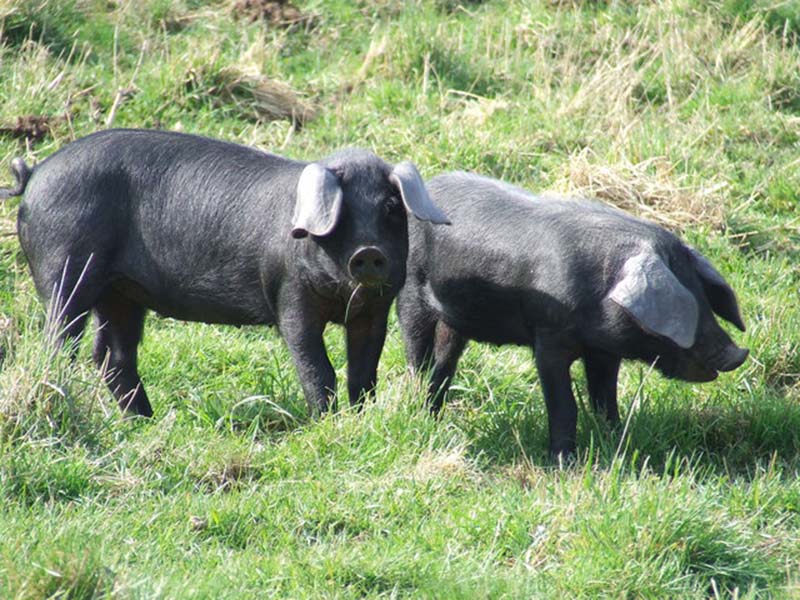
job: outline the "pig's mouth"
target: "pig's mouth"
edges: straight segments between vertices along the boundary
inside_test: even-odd
[[[371,286],[361,282],[354,282],[355,286],[353,288],[349,296],[345,309],[344,322],[347,323],[350,317],[352,309],[358,310],[359,306],[364,301],[364,297],[359,295],[362,290],[370,294],[374,293],[374,290],[378,290],[378,295],[382,296],[390,291],[391,285],[386,282],[381,282],[376,285]]]
[[[674,361],[673,363],[663,362],[657,366],[666,376],[692,382],[707,382],[715,380],[721,372],[733,371],[743,363],[749,354],[749,350],[730,346],[702,359],[693,358]]]
[[[705,358],[702,362],[695,360],[689,362],[685,379],[689,381],[703,382],[715,380],[720,372],[729,372],[738,368],[746,359],[749,354],[747,349],[739,348],[733,345],[730,345],[717,352]]]
[[[369,289],[374,289],[379,288],[387,284],[383,281],[377,280],[357,280],[353,282],[358,286]]]
[[[689,382],[696,382],[700,383],[713,381],[718,377],[719,372],[713,368],[703,367],[695,364],[687,366],[689,367],[681,374],[681,378]]]
[[[712,381],[716,379],[719,373],[716,369],[705,366],[695,361],[687,360],[665,360],[664,357],[659,357],[656,362],[656,368],[664,375],[669,378],[698,383]]]
[[[381,292],[390,290],[392,287],[391,283],[384,279],[375,279],[364,278],[360,279],[353,279],[351,280],[354,287],[354,293],[361,289],[368,290],[372,292]]]

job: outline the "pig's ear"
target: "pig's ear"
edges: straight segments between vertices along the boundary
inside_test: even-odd
[[[721,317],[734,325],[741,331],[745,331],[745,328],[734,291],[712,264],[694,248],[689,247],[690,252],[697,272],[702,282],[705,293],[714,312]]]
[[[339,183],[335,175],[324,167],[316,163],[311,163],[304,168],[298,181],[296,193],[296,201],[292,223],[292,236],[297,239],[305,237],[309,234],[316,236],[324,236],[330,234],[337,224],[341,211],[343,194]]]
[[[425,187],[422,179],[414,164],[406,161],[395,166],[389,177],[390,181],[399,189],[406,210],[414,215],[418,219],[436,224],[452,224],[447,216],[434,204]]]
[[[689,290],[683,286],[662,260],[656,255],[650,252],[644,252],[628,259],[623,266],[621,272],[622,277],[609,294],[609,298],[623,308],[641,328],[647,332],[668,338],[682,348],[690,348],[695,342],[699,313],[697,301]]]

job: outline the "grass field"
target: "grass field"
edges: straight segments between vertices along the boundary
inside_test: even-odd
[[[0,165],[19,155],[35,163],[76,137],[111,126],[171,128],[236,141],[297,158],[317,158],[345,145],[366,147],[391,161],[414,160],[426,177],[450,169],[474,170],[531,188],[593,195],[669,226],[710,257],[737,291],[748,330],[733,337],[752,352],[744,366],[704,386],[666,380],[639,363],[624,366],[619,389],[626,429],[613,432],[582,406],[578,429],[579,461],[561,470],[548,461],[546,416],[537,377],[527,349],[469,346],[441,421],[432,420],[422,405],[421,384],[408,374],[394,316],[382,361],[377,399],[360,414],[348,409],[320,420],[310,418],[286,349],[274,330],[183,323],[149,316],[139,366],[157,415],[151,421],[122,419],[91,364],[88,335],[74,364],[45,348],[44,317],[15,236],[16,198],[0,205],[0,513],[0,598],[435,597],[439,598],[800,597],[800,23],[800,2],[793,0],[641,1],[296,0],[296,11],[279,3],[188,0],[2,0],[0,12]],[[331,326],[325,335],[342,390],[345,364],[342,332]],[[582,368],[575,366],[576,394],[587,404]],[[0,187],[12,184],[3,166]]]

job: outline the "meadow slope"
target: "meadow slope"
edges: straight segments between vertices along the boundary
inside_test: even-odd
[[[528,350],[471,345],[465,354],[443,418],[434,422],[422,405],[421,384],[408,374],[394,316],[382,360],[377,399],[360,414],[348,409],[318,421],[309,417],[286,348],[274,330],[190,324],[149,316],[139,366],[157,415],[151,420],[124,420],[92,367],[88,335],[74,364],[46,349],[45,321],[15,235],[16,198],[0,205],[0,596],[9,598],[460,597],[594,598],[599,597],[800,597],[800,144],[800,2],[757,0],[625,2],[618,1],[296,0],[293,8],[278,2],[215,0],[6,0],[0,4],[0,166],[21,155],[34,164],[77,137],[111,126],[175,129],[241,142],[297,158],[314,159],[346,145],[370,148],[390,161],[414,160],[426,177],[450,169],[474,170],[536,190],[592,195],[673,228],[712,260],[737,291],[748,330],[733,337],[752,352],[744,366],[704,386],[668,381],[641,364],[625,364],[619,380],[625,430],[611,431],[588,412],[582,368],[574,369],[580,409],[577,464],[560,470],[547,460],[547,426],[541,391]],[[345,368],[343,334],[331,326],[325,336],[342,387]],[[12,184],[3,165],[0,188]]]

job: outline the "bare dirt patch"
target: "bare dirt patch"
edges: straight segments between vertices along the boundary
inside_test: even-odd
[[[24,139],[30,142],[37,142],[51,134],[55,126],[64,120],[63,117],[58,116],[40,115],[26,115],[16,117],[16,120],[11,124],[0,125],[0,135],[8,136],[17,139]]]
[[[248,457],[233,457],[220,464],[213,465],[205,474],[200,477],[200,481],[203,486],[210,491],[228,491],[252,479],[258,475],[257,471],[249,461]]]
[[[314,20],[314,14],[304,13],[291,3],[285,0],[237,0],[233,3],[232,10],[235,17],[248,20],[250,22],[262,21],[274,27],[289,27],[297,25],[309,26]]]

